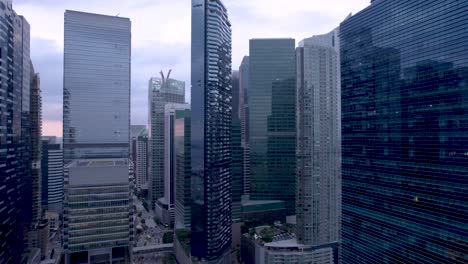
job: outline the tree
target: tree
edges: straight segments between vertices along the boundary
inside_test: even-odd
[[[172,232],[166,232],[168,233],[164,233],[163,238],[163,242],[164,244],[169,243],[173,243],[174,237]]]

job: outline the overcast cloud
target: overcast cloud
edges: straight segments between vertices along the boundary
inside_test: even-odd
[[[41,86],[43,98],[43,135],[56,135],[61,136],[63,73],[63,17],[66,9],[110,15],[117,15],[130,18],[132,22],[132,124],[147,124],[147,84],[150,77],[159,75],[160,70],[173,70],[172,77],[186,82],[187,100],[190,100],[190,28],[191,0],[13,0],[13,6],[17,13],[24,16],[31,25],[31,55],[35,69],[41,76]],[[233,69],[237,69],[244,55],[248,55],[249,38],[267,38],[288,37],[296,39],[296,43],[303,39],[314,35],[326,33],[336,27],[350,13],[356,13],[369,5],[370,0],[254,0],[223,0],[229,12],[233,33]]]

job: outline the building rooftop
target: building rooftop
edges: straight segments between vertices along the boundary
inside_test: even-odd
[[[298,247],[298,245],[295,234],[290,226],[278,223],[273,226],[266,225],[264,226],[258,226],[254,228],[250,229],[250,232],[245,234],[244,235],[257,242],[265,246],[272,247]]]
[[[284,203],[283,201],[279,200],[248,200],[246,201],[242,201],[242,206],[251,206],[262,205],[275,204],[279,204]]]
[[[128,166],[128,159],[124,159],[121,158],[117,159],[83,159],[75,160],[68,164],[66,167],[71,168],[71,167],[78,168],[83,168],[88,167],[86,168],[101,167],[117,167]]]

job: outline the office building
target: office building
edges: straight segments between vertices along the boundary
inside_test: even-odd
[[[148,100],[149,112],[148,116],[149,156],[149,197],[151,204],[151,208],[155,209],[156,204],[158,199],[164,197],[164,117],[165,105],[169,103],[185,103],[185,82],[179,81],[174,79],[170,79],[170,75],[171,71],[170,70],[166,77],[161,71],[161,78],[151,78],[149,81],[149,95]]]
[[[311,37],[301,41],[296,51],[297,75],[297,194],[296,208],[297,224],[297,241],[302,244],[315,246],[331,244],[335,243],[334,249],[338,249],[340,230],[341,208],[341,119],[339,45],[339,29],[336,29],[327,34]]]
[[[166,107],[166,117],[170,118],[168,129],[170,130],[166,137],[166,141],[169,145],[168,150],[172,149],[170,153],[171,158],[168,164],[171,168],[172,174],[175,178],[173,181],[174,187],[174,199],[175,221],[174,225],[176,229],[190,229],[191,221],[191,172],[190,153],[191,113],[189,104],[172,104],[167,106]],[[170,176],[171,172],[167,175]]]
[[[41,187],[42,196],[41,201],[43,210],[46,210],[50,212],[54,212],[58,214],[62,214],[64,193],[63,186],[63,152],[61,144],[56,143],[57,141],[55,137],[42,137],[42,157],[41,161],[42,177],[42,189]]]
[[[343,186],[342,263],[467,263],[467,242],[468,227],[466,223],[468,208],[466,200],[468,167],[468,132],[468,37],[467,24],[468,2],[455,0],[437,1],[390,1],[374,0],[369,7],[346,20],[340,25],[342,88],[342,175]]]
[[[248,98],[249,71],[249,56],[244,56],[239,69],[239,116],[241,124],[241,143],[243,154],[243,171],[242,169],[243,179],[242,186],[243,190],[243,194],[250,194],[250,163],[249,140],[248,136],[249,134],[249,129],[248,127],[249,123],[248,119],[249,115]]]
[[[242,208],[242,222],[247,226],[259,226],[267,224],[273,224],[276,222],[286,222],[286,209],[284,201],[276,200],[251,200],[249,195],[244,195],[241,202]]]
[[[146,194],[148,187],[148,133],[145,125],[131,125],[131,158],[134,165],[135,177],[135,186],[138,192]]]
[[[31,162],[31,169],[32,197],[31,201],[32,211],[32,218],[34,225],[38,225],[42,216],[41,197],[41,180],[42,176],[41,169],[41,155],[43,154],[41,150],[42,117],[42,111],[41,95],[39,74],[35,72],[31,61],[29,61],[30,67],[30,83],[29,124]]]
[[[120,17],[99,15],[68,10],[65,14],[64,49],[64,90],[63,131],[64,157],[65,163],[73,159],[110,158],[129,158],[130,118],[130,55],[131,23],[129,19]]]
[[[231,166],[231,123],[232,117],[231,70],[231,28],[226,7],[221,0],[192,0],[192,35],[191,82],[192,86],[191,137],[192,193],[191,253],[195,257],[202,258],[209,263],[230,263],[231,229],[231,205],[232,201],[231,192],[232,179]]]
[[[165,105],[165,138],[164,142],[165,156],[164,172],[165,176],[164,181],[164,196],[157,201],[156,208],[156,215],[166,224],[175,225],[175,218],[177,218],[177,228],[190,228],[190,185],[190,157],[187,156],[190,152],[186,149],[190,147],[190,104],[171,104]]]
[[[333,250],[329,247],[315,247],[310,245],[306,245],[298,243],[294,233],[293,233],[284,226],[280,224],[275,224],[275,226],[260,226],[249,230],[249,233],[243,234],[241,248],[241,258],[244,263],[249,264],[272,264],[295,263],[302,263],[325,264],[334,263],[333,254]]]
[[[84,159],[76,160],[66,165],[64,171],[66,196],[65,194],[64,249],[70,254],[67,258],[68,263],[94,263],[99,261],[113,263],[113,261],[124,262],[128,257],[128,250],[133,234],[133,216],[129,213],[132,207],[130,195],[129,179],[132,175],[131,162],[127,159]]]
[[[64,107],[63,111],[64,125],[64,195],[63,245],[66,263],[122,263],[129,260],[133,237],[133,206],[132,202],[133,182],[133,164],[129,158],[130,146],[130,109],[131,23],[128,18],[101,15],[67,10],[65,14],[64,65]]]
[[[28,237],[24,236],[37,218],[40,207],[37,200],[33,200],[33,193],[37,194],[37,179],[33,179],[32,166],[37,153],[37,148],[33,158],[32,143],[31,118],[30,102],[39,103],[40,98],[31,98],[31,91],[33,87],[30,79],[32,74],[31,69],[29,49],[30,33],[29,25],[25,18],[19,15],[13,10],[12,1],[8,0],[0,0],[0,7],[1,26],[0,49],[1,53],[0,62],[2,70],[0,74],[0,193],[0,252],[0,263],[23,263],[27,261],[26,242]]]
[[[250,159],[250,190],[251,198],[255,200],[285,200],[288,215],[295,215],[295,185],[296,155],[295,151],[296,145],[296,116],[295,102],[296,98],[295,39],[251,39],[250,44],[249,69],[248,100],[248,120]]]
[[[243,151],[241,143],[241,127],[240,120],[237,118],[232,120],[231,134],[232,154],[232,159],[231,163],[232,171],[232,220],[235,222],[239,222],[241,218],[241,198],[243,194]]]
[[[243,194],[243,155],[242,142],[240,112],[240,98],[239,71],[233,71],[231,76],[232,98],[232,124],[231,131],[232,153],[232,160],[231,164],[232,168],[232,211],[233,217],[232,216],[233,222],[240,221],[241,197]]]

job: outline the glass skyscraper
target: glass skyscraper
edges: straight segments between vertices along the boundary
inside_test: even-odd
[[[67,263],[125,263],[128,259],[133,237],[133,206],[132,202],[133,180],[133,165],[129,158],[130,132],[130,92],[131,42],[131,21],[127,18],[79,12],[67,10],[65,14],[64,39],[64,107],[63,111],[64,127],[64,189],[63,246]]]
[[[72,159],[109,157],[122,158],[129,158],[130,96],[130,42],[131,36],[129,19],[119,17],[98,15],[68,10],[65,15],[64,48],[64,73],[63,130],[64,158],[66,162]]]
[[[288,215],[295,215],[295,200],[296,194],[295,189],[296,151],[296,106],[296,87],[295,39],[251,39],[250,44],[249,69],[248,100],[248,123],[250,158],[250,188],[251,198],[255,200],[281,200],[285,201]]]
[[[299,243],[309,245],[333,248],[335,253],[334,260],[338,264],[338,247],[340,232],[341,208],[341,120],[339,42],[339,29],[335,29],[329,33],[305,39],[299,43],[297,50],[297,170],[297,239]]]
[[[190,104],[167,104],[165,108],[165,192],[164,199],[167,203],[169,212],[176,229],[181,229],[190,228],[191,206],[191,178],[190,155]]]
[[[33,191],[36,195],[40,189],[39,182],[32,178],[32,171],[33,159],[37,157],[38,149],[32,150],[33,131],[38,134],[37,127],[31,127],[31,113],[37,117],[38,112],[30,113],[35,110],[30,108],[31,101],[40,104],[40,98],[31,98],[31,76],[35,76],[31,70],[30,53],[29,55],[30,27],[25,18],[19,15],[13,10],[12,1],[0,0],[0,65],[2,69],[0,73],[0,214],[0,263],[23,263],[28,260],[25,254],[27,236],[24,236],[30,228],[34,218],[38,218],[38,209],[40,209],[40,200],[33,200]]]
[[[467,201],[468,181],[468,34],[467,26],[468,2],[457,0],[436,1],[374,0],[369,7],[341,23],[342,118],[343,238],[342,263],[467,263],[468,259],[468,205]]]
[[[177,103],[181,104],[185,103],[185,82],[169,78],[171,73],[169,72],[166,78],[161,71],[161,78],[151,78],[149,81],[148,107],[149,112],[148,114],[149,158],[149,199],[151,202],[151,206],[154,210],[158,199],[164,197],[164,164],[165,160],[164,151],[164,139],[165,135],[164,130],[164,117],[165,105],[169,103]]]
[[[135,186],[138,191],[143,195],[147,193],[148,187],[148,133],[145,125],[131,125],[131,158],[134,165],[135,182]]]
[[[249,71],[249,57],[245,55],[239,68],[239,114],[241,129],[241,143],[243,154],[243,165],[242,174],[243,180],[242,182],[243,194],[250,194],[250,153],[248,139],[249,131],[248,124],[249,126],[248,117],[249,113],[248,100]]]
[[[231,192],[232,175],[231,170],[231,123],[232,119],[231,68],[231,25],[228,18],[227,10],[221,0],[192,0],[192,34],[191,83],[192,87],[191,146],[192,180],[192,209],[191,246],[192,256],[203,258],[210,263],[230,263],[231,229],[231,205],[232,201]]]

